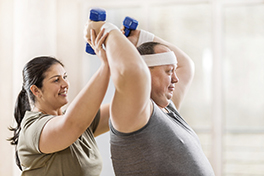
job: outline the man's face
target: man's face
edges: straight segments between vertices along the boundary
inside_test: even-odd
[[[160,107],[162,108],[166,107],[169,103],[171,98],[172,98],[175,85],[179,80],[176,74],[176,64],[172,64],[170,65],[164,65],[160,66],[150,67],[151,76],[152,82],[151,80],[152,88],[151,93],[151,97],[156,104]],[[171,51],[166,47],[162,45],[158,45],[154,48],[155,52],[156,53],[160,53],[167,52]]]

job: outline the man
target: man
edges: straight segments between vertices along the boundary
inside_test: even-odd
[[[96,33],[86,34],[87,42],[100,40],[101,36],[95,37],[101,28],[105,28],[109,33],[105,42],[105,46],[112,78],[116,89],[111,105],[110,112],[111,150],[113,166],[116,175],[144,175],[142,176],[155,175],[179,175],[212,176],[214,173],[210,164],[202,150],[198,137],[178,113],[177,109],[179,109],[185,95],[191,83],[194,73],[194,66],[192,61],[185,53],[175,46],[143,30],[137,30],[132,32],[128,41],[118,29],[111,24],[102,22],[90,22],[87,28],[95,30]],[[145,43],[138,48],[138,52],[133,44],[142,43],[147,41],[153,41],[155,42]],[[175,106],[170,100],[173,99]]]

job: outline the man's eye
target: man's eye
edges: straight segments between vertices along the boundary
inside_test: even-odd
[[[54,82],[58,82],[59,80],[59,78],[58,78],[54,80]]]
[[[166,72],[169,73],[169,74],[173,72],[173,69],[171,69]]]

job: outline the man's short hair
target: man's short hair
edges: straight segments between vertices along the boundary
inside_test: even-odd
[[[140,55],[142,55],[155,54],[154,48],[156,47],[154,46],[161,45],[168,47],[168,46],[165,45],[158,42],[147,42],[145,43],[144,43],[137,47],[138,52],[139,50]]]

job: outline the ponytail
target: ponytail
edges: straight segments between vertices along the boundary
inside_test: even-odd
[[[8,141],[11,141],[11,145],[13,145],[17,146],[18,142],[18,139],[21,128],[21,122],[24,117],[26,111],[30,111],[31,109],[27,93],[25,89],[23,87],[18,96],[15,104],[14,115],[17,125],[17,127],[9,127],[9,130],[14,132],[14,136],[8,139]],[[16,149],[16,154],[15,152],[16,158],[16,163],[20,169],[21,170],[22,170],[18,156],[17,147]]]
[[[14,111],[14,115],[17,125],[16,127],[9,127],[9,130],[14,132],[12,133],[14,133],[13,137],[9,138],[8,141],[10,141],[11,145],[15,145],[16,151],[15,156],[16,154],[16,162],[21,171],[22,170],[17,150],[17,146],[19,138],[19,134],[21,129],[21,123],[24,117],[26,111],[30,111],[31,109],[29,98],[34,106],[35,102],[35,97],[33,93],[31,92],[30,88],[33,84],[34,85],[41,89],[43,85],[43,79],[45,78],[45,74],[50,67],[55,64],[59,64],[63,65],[60,61],[52,57],[48,56],[40,56],[35,58],[34,58],[27,63],[24,68],[22,72],[23,78],[23,85],[22,89],[19,94],[16,101]]]

